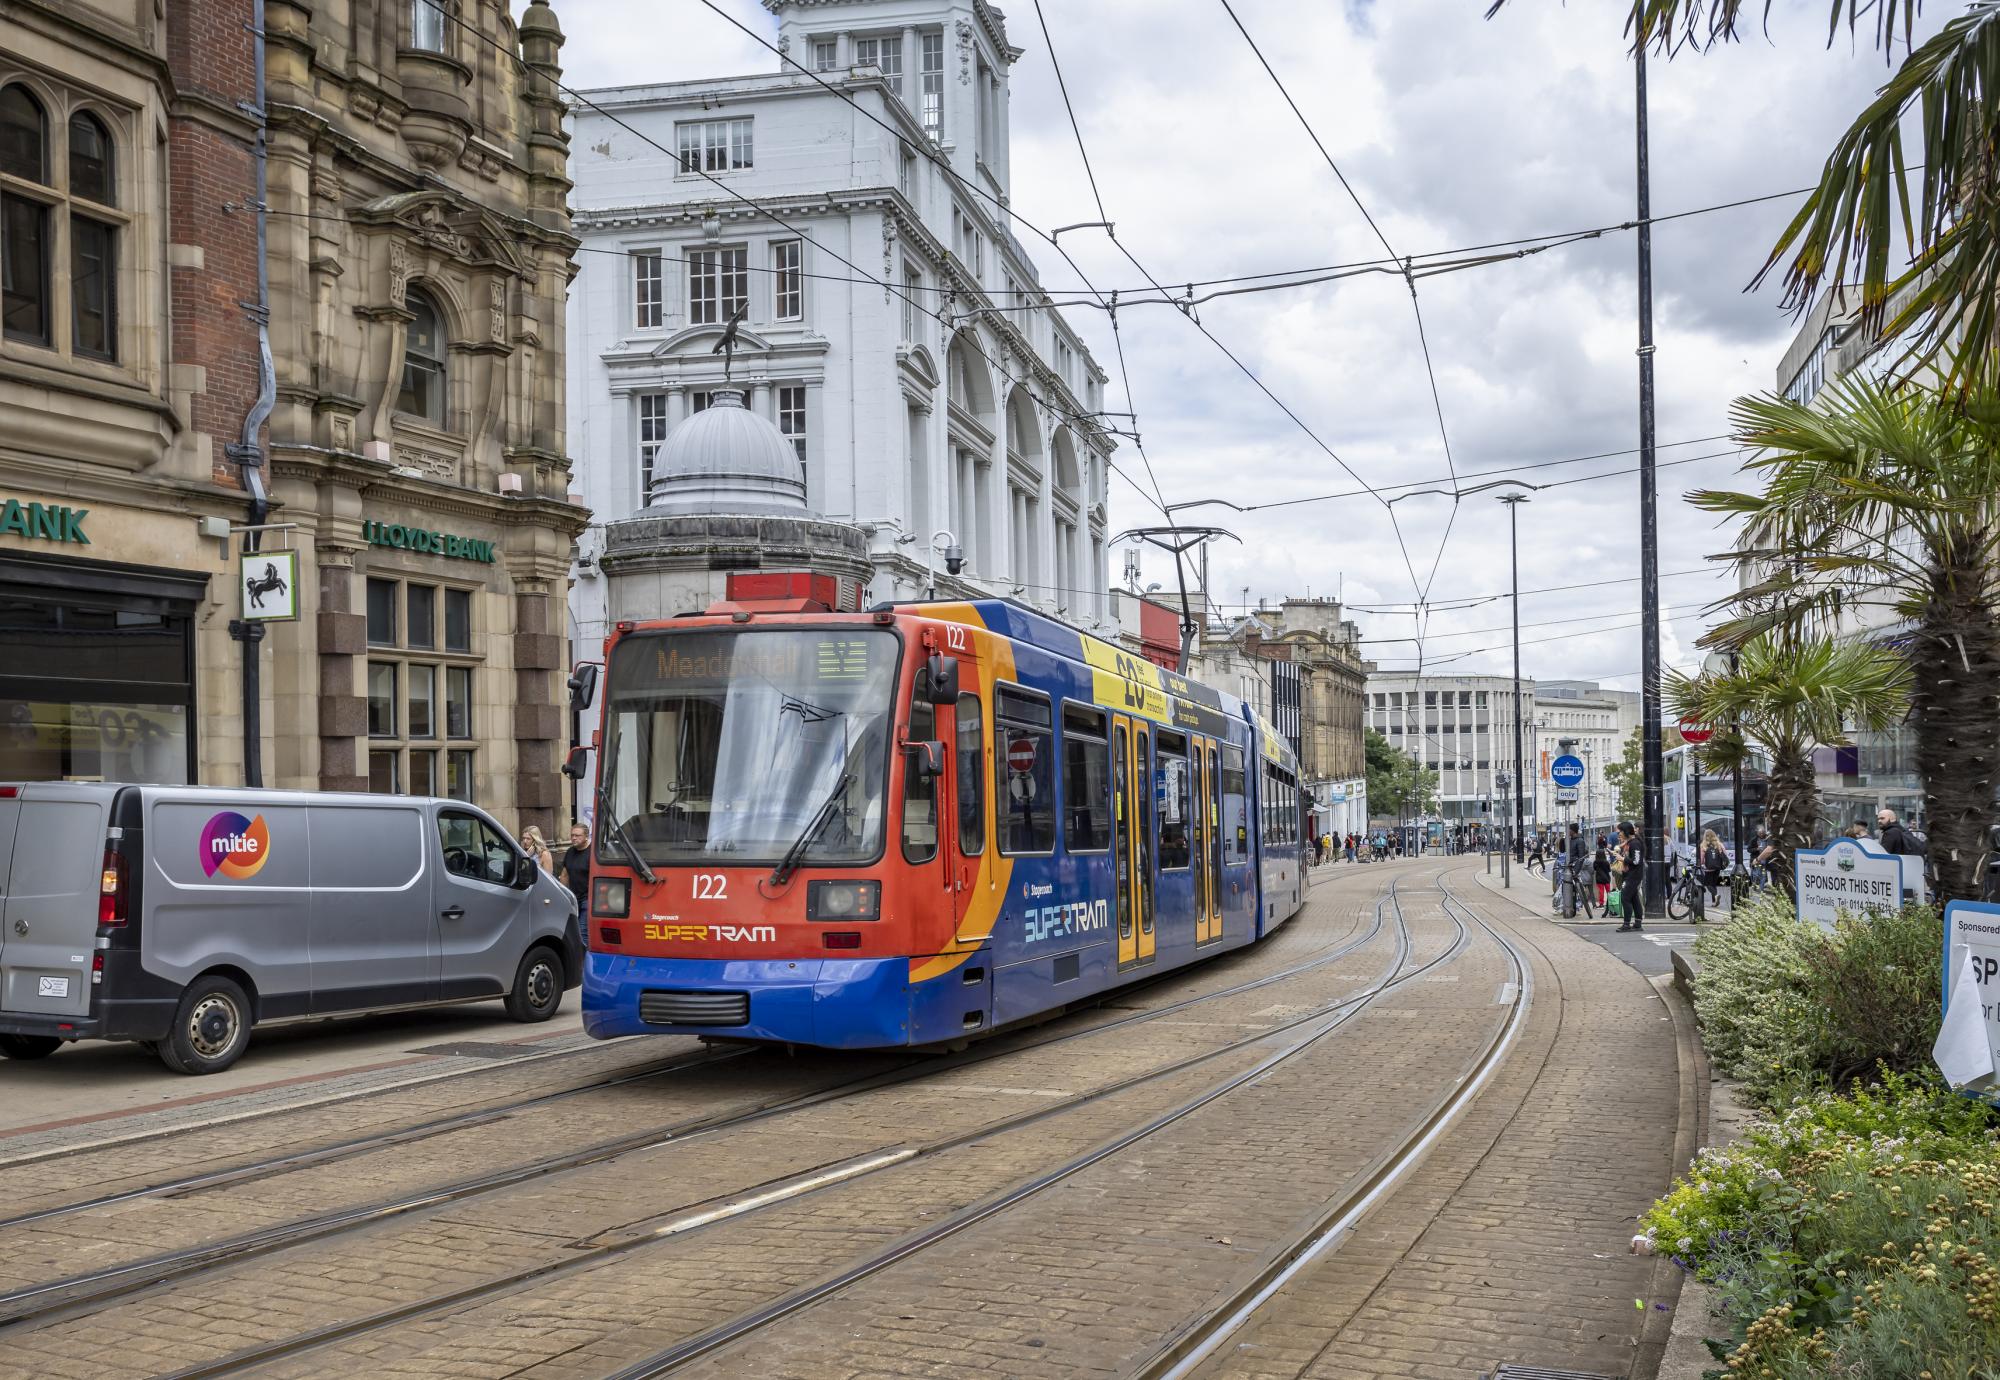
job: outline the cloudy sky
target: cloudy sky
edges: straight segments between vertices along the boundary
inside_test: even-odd
[[[1634,216],[1632,68],[1621,37],[1623,6],[1603,0],[1513,0],[1490,22],[1484,0],[1232,0],[1387,241],[1404,256],[1614,224]],[[1387,274],[1210,303],[1200,319],[1365,482],[1376,487],[1460,476],[1637,447],[1635,236],[1615,232],[1532,257],[1422,281],[1420,300],[1453,460],[1447,464],[1406,286]],[[1108,214],[1122,244],[1164,284],[1377,259],[1381,245],[1216,0],[1042,0]],[[1508,564],[1506,513],[1490,492],[1464,501],[1420,495],[1394,505],[1407,560],[1381,504],[1365,494],[1244,513],[1197,510],[1242,539],[1212,548],[1216,602],[1340,593],[1384,667],[1414,665],[1417,585],[1429,584],[1425,665],[1502,673],[1510,663],[1507,602]],[[1769,388],[1795,328],[1775,286],[1744,292],[1797,203],[1790,199],[1674,220],[1654,231],[1663,643],[1668,665],[1690,663],[1704,608],[1727,584],[1704,557],[1727,546],[1728,532],[1679,501],[1688,488],[1729,482],[1737,457],[1720,435],[1732,397]],[[1803,187],[1886,72],[1881,53],[1846,38],[1825,47],[1826,0],[1778,0],[1768,30],[1735,47],[1650,63],[1653,205],[1656,216]],[[1167,501],[1278,502],[1362,487],[1176,310],[1150,306],[1120,313],[1138,427]],[[1617,456],[1526,473],[1535,483],[1627,471],[1538,493],[1521,511],[1520,586],[1522,631],[1525,674],[1592,678],[1635,689],[1640,661],[1636,457]],[[583,87],[764,71],[775,60],[695,0],[560,0],[568,81]],[[1013,209],[1040,227],[1098,219],[1032,0],[1010,0],[1009,38],[1026,53],[1012,71]],[[1098,287],[1134,289],[1144,280],[1101,236],[1077,231],[1062,240]],[[1105,406],[1126,407],[1104,314],[1068,313],[1114,376]],[[1113,530],[1160,517],[1132,484],[1113,478]],[[1079,286],[1066,266],[1021,230],[1050,290]],[[777,23],[755,0],[718,1],[771,38]],[[1113,457],[1124,474],[1146,483],[1141,458],[1128,443]],[[1149,558],[1145,579],[1172,585],[1171,561]],[[1925,17],[1928,34],[1961,7],[1940,3]]]

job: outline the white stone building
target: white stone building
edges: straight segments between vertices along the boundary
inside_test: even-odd
[[[571,446],[581,495],[600,525],[583,537],[572,604],[580,652],[603,635],[602,528],[645,507],[651,463],[669,430],[705,405],[725,376],[717,345],[733,313],[745,311],[732,373],[752,411],[775,423],[797,450],[810,512],[869,532],[869,601],[938,595],[1009,596],[1082,627],[1116,637],[1107,594],[1105,511],[1110,438],[1098,421],[1106,375],[1039,289],[1037,272],[994,202],[1009,196],[1008,70],[1017,57],[999,13],[982,0],[764,0],[778,19],[784,71],[589,92],[572,114],[575,228],[583,243],[569,304]],[[963,575],[947,575],[944,547],[963,548]]]
[[[1617,822],[1618,791],[1606,778],[1605,767],[1619,760],[1626,742],[1641,724],[1641,697],[1637,692],[1610,690],[1590,681],[1544,680],[1537,683],[1530,751],[1531,772],[1535,781],[1538,818],[1550,822],[1574,819],[1596,826]],[[1565,739],[1573,740],[1572,752],[1585,763],[1586,774],[1575,802],[1558,804],[1549,767]]]
[[[1511,819],[1511,791],[1503,792],[1497,784],[1498,773],[1514,771],[1513,679],[1509,676],[1413,674],[1406,672],[1373,672],[1367,676],[1365,696],[1366,726],[1384,734],[1393,747],[1411,753],[1421,764],[1439,772],[1438,815],[1454,824]],[[1531,785],[1537,770],[1535,723],[1538,707],[1535,681],[1521,680],[1522,751]],[[1536,821],[1536,792],[1523,791],[1524,821]]]

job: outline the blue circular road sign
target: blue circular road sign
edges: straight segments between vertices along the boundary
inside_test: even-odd
[[[1558,787],[1575,787],[1583,781],[1585,774],[1585,766],[1581,759],[1574,755],[1565,754],[1557,757],[1552,761],[1550,768],[1551,779]]]

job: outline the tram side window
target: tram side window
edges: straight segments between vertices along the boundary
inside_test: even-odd
[[[1185,735],[1164,730],[1158,733],[1155,746],[1156,759],[1156,795],[1160,812],[1160,865],[1162,869],[1186,869],[1191,863],[1190,828],[1190,769]]]
[[[1222,821],[1225,844],[1225,861],[1231,863],[1246,863],[1250,856],[1248,808],[1244,750],[1239,747],[1225,745],[1222,756]]]
[[[1053,852],[1055,844],[1055,820],[1052,713],[1048,698],[1004,684],[996,689],[995,716],[996,779],[1007,783],[997,802],[1002,815],[998,833],[1002,854],[1032,854]]]
[[[1112,842],[1108,722],[1105,711],[1067,703],[1063,709],[1063,805],[1065,849],[1072,853],[1104,852]]]
[[[962,856],[977,856],[984,853],[986,832],[983,725],[980,700],[974,695],[961,695],[956,704],[956,795],[959,847]]]
[[[904,794],[902,821],[902,847],[905,859],[916,864],[935,859],[938,845],[938,786],[935,778],[924,779],[916,769],[916,758],[914,753],[905,755]],[[919,702],[911,707],[908,741],[912,743],[928,743],[936,738],[935,706]]]

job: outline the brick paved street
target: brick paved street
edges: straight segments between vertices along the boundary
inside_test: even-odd
[[[213,1153],[222,1167],[387,1130],[418,1130],[303,1165],[0,1228],[0,1280],[14,1290],[374,1204],[408,1208],[372,1222],[330,1224],[319,1237],[0,1329],[0,1376],[145,1376],[236,1359],[267,1375],[603,1376],[827,1280],[902,1242],[921,1247],[696,1360],[700,1375],[1127,1374],[1295,1239],[1316,1215],[1398,1152],[1510,1022],[1512,961],[1489,933],[1444,905],[1439,861],[1323,871],[1307,910],[1269,944],[886,1083],[742,1121],[733,1114],[908,1061],[757,1052],[655,1073],[698,1048],[685,1041],[648,1041],[170,1136],[150,1172],[139,1144],[0,1169],[17,1213],[162,1181]],[[1469,1375],[1509,1358],[1627,1374],[1646,1270],[1623,1252],[1626,1220],[1669,1170],[1678,1093],[1672,1025],[1646,983],[1593,945],[1515,910],[1462,875],[1452,891],[1517,940],[1534,965],[1533,1000],[1512,1053],[1445,1139],[1359,1231],[1274,1298],[1211,1362],[1212,1374]],[[481,1176],[716,1115],[722,1124],[431,1204],[412,1201]],[[1110,1145],[1116,1150],[931,1245],[924,1233]],[[485,1110],[470,1126],[424,1133],[420,1121]],[[1362,1006],[1314,1018],[1397,975],[1402,979]],[[1294,1046],[1298,1051],[1240,1086],[1217,1092]],[[720,1221],[685,1231],[688,1215],[719,1209]],[[96,1122],[74,1128],[79,1144],[106,1137]]]

